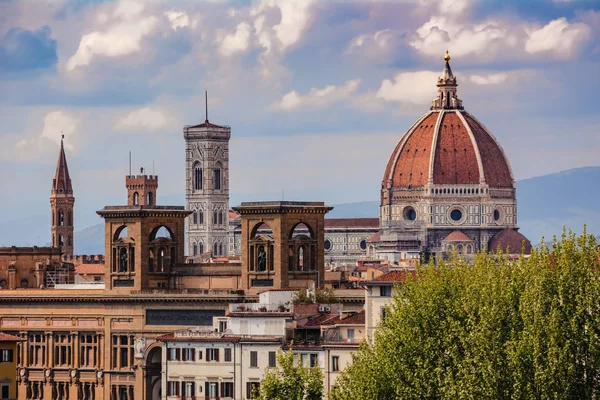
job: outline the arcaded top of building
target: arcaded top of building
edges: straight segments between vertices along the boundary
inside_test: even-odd
[[[480,121],[463,109],[462,102],[457,96],[457,83],[449,65],[449,57],[447,53],[445,68],[438,80],[438,96],[433,100],[431,110],[420,118],[403,136],[390,156],[384,175],[382,184],[384,188],[416,188],[428,185],[473,185],[486,184],[490,187],[514,188],[514,181],[510,165],[499,143]]]

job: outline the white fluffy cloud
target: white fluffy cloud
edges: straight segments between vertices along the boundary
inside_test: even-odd
[[[581,44],[591,37],[591,28],[587,25],[583,23],[576,23],[570,24],[564,17],[550,21],[546,26],[527,29],[528,38],[525,44],[525,49],[529,54],[544,53],[553,53],[557,58],[564,59],[568,59],[573,53],[577,51]]]
[[[551,21],[543,27],[535,26],[531,27],[522,22],[516,23],[505,19],[492,17],[479,22],[473,22],[468,19],[470,2],[466,0],[460,1],[457,8],[452,1],[445,0],[438,3],[437,10],[428,21],[418,28],[409,43],[416,51],[425,56],[441,56],[446,49],[450,49],[451,54],[459,57],[466,56],[487,59],[498,56],[505,58],[522,55],[534,55],[540,53],[550,54],[559,59],[566,59],[572,56],[578,49],[590,36],[590,27],[584,23],[569,23],[566,18],[561,18]]]
[[[104,31],[93,31],[82,36],[78,49],[74,55],[69,59],[66,66],[68,71],[72,71],[79,66],[84,66],[89,64],[95,56],[117,57],[127,55],[140,50],[142,39],[147,35],[156,27],[159,19],[154,16],[143,16],[144,4],[133,1],[124,1],[119,3],[113,13],[113,18],[116,22],[109,25]]]
[[[13,148],[14,152],[8,156],[23,160],[34,159],[47,152],[55,152],[58,145],[60,145],[62,135],[65,135],[64,147],[69,151],[76,151],[78,143],[81,143],[81,138],[78,129],[80,122],[80,118],[75,114],[62,110],[57,110],[46,113],[43,118],[43,124],[42,133],[37,136],[27,136],[17,141]]]
[[[233,33],[227,35],[221,40],[220,45],[220,53],[225,56],[230,56],[236,53],[244,51],[248,49],[250,44],[251,28],[248,23],[243,22],[238,25]]]
[[[165,15],[169,20],[171,24],[171,27],[174,31],[178,28],[184,28],[190,26],[190,19],[186,12],[180,11],[165,11]]]
[[[115,127],[120,130],[127,131],[143,130],[148,131],[155,131],[166,127],[168,123],[168,118],[162,111],[145,107],[143,108],[137,109],[130,112],[128,114],[117,120]]]
[[[440,73],[432,71],[415,71],[413,72],[403,72],[399,73],[392,79],[387,79],[382,82],[380,87],[376,94],[377,98],[387,101],[417,104],[426,104],[435,98],[435,84]]]
[[[469,77],[470,81],[478,85],[491,85],[498,84],[502,83],[506,81],[508,77],[508,73],[494,73],[496,74],[480,75],[472,75]]]
[[[252,14],[256,16],[255,23],[255,28],[262,44],[270,50],[273,43],[273,37],[277,39],[280,49],[284,50],[298,42],[309,23],[311,15],[310,10],[315,0],[262,0],[252,11]],[[280,14],[279,22],[270,26],[265,21],[267,13],[275,8]]]
[[[287,111],[291,111],[299,108],[308,107],[323,107],[347,98],[357,90],[361,82],[360,79],[346,81],[342,86],[329,85],[321,89],[316,88],[312,88],[307,95],[302,95],[295,91],[292,91],[284,95],[281,100],[274,104],[271,108]]]

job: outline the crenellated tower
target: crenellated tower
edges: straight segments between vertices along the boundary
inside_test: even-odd
[[[62,254],[72,256],[74,247],[74,239],[73,235],[74,231],[74,205],[75,199],[73,193],[72,183],[70,177],[63,143],[64,139],[63,134],[55,175],[53,181],[50,200],[52,215],[52,246],[62,248]]]

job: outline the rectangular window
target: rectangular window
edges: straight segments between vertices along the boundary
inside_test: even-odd
[[[332,360],[332,365],[331,370],[334,372],[338,372],[339,370],[339,356],[332,356],[331,362]]]
[[[224,332],[228,329],[227,322],[228,321],[219,321],[219,332]]]
[[[183,348],[182,351],[182,361],[194,361],[195,359],[195,349],[189,348]]]
[[[219,361],[219,349],[213,349],[211,348],[206,350],[206,361]]]
[[[230,348],[225,348],[224,351],[224,361],[227,362],[231,362],[232,360],[232,349]]]
[[[253,398],[253,395],[259,391],[260,389],[260,383],[258,382],[247,382],[247,388],[246,386],[247,396],[245,396],[249,399]]]
[[[222,382],[221,385],[221,398],[234,398],[234,386],[233,382]]]
[[[276,352],[274,351],[270,351],[269,354],[269,367],[273,368],[276,367]]]
[[[98,336],[94,334],[80,334],[79,338],[80,346],[80,366],[85,367],[96,367],[98,360]]]
[[[41,366],[45,365],[46,361],[46,345],[45,336],[40,333],[29,334],[29,362],[30,366]]]
[[[11,349],[4,349],[0,350],[0,362],[3,363],[8,363],[13,362],[13,350]]]
[[[318,354],[310,354],[310,367],[318,367],[319,365]]]
[[[205,385],[205,393],[206,399],[217,399],[219,396],[219,386],[218,382],[206,382]]]
[[[5,384],[3,384],[1,390],[1,398],[4,399],[8,399],[10,395],[10,386]]]
[[[195,383],[190,381],[183,381],[182,384],[182,395],[188,397],[196,396],[195,395]]]
[[[54,364],[57,366],[68,366],[71,364],[72,350],[72,336],[69,334],[61,334],[59,335],[54,335]]]
[[[134,350],[133,352],[134,336],[132,335],[112,335],[112,365],[114,369],[119,369],[130,368],[133,364]]]
[[[176,381],[169,381],[167,387],[167,395],[170,396],[179,396],[180,392],[180,383]]]
[[[353,342],[354,340],[355,329],[351,328],[347,330],[348,343],[349,342]]]
[[[258,366],[258,356],[257,351],[251,351],[250,354],[250,367],[257,368]]]
[[[390,297],[392,294],[392,287],[390,286],[380,286],[380,296],[383,297]]]

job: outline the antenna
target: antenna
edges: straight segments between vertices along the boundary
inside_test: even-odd
[[[131,151],[129,151],[129,173],[130,177],[132,173],[131,160]]]
[[[152,175],[155,175],[155,162],[153,159],[152,166]]]
[[[205,90],[205,122],[208,122],[208,105],[207,94],[207,90]]]

